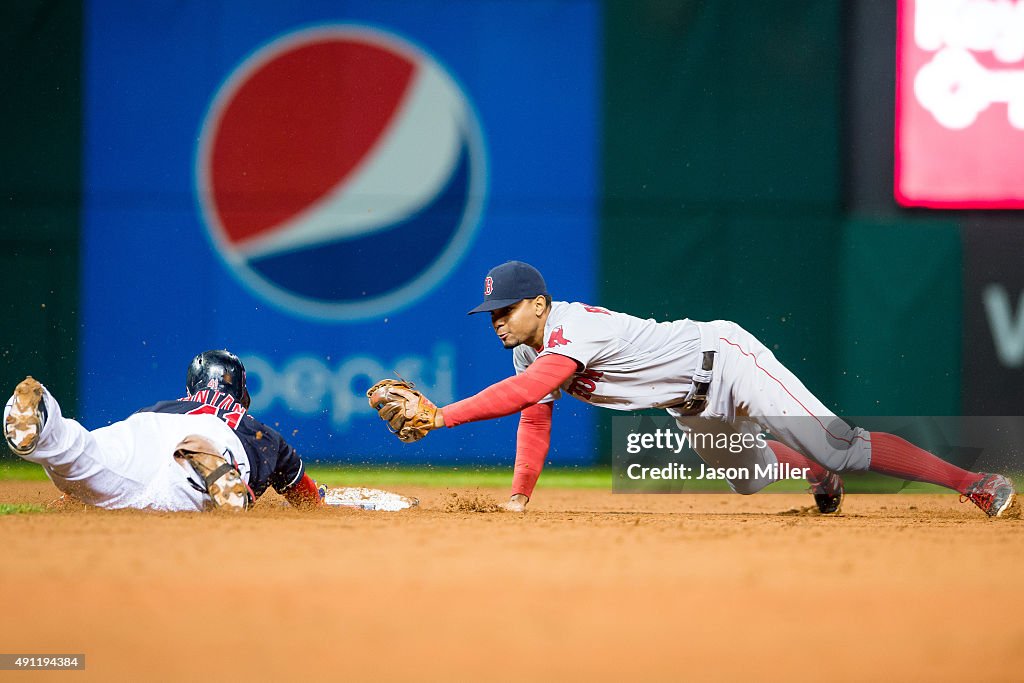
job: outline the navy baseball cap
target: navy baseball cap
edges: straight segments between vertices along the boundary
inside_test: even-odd
[[[520,261],[509,261],[493,268],[487,274],[484,284],[484,301],[468,314],[492,311],[512,305],[522,300],[548,294],[546,284],[540,272],[532,266]]]

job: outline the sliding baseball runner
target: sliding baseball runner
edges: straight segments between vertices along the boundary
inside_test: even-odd
[[[90,431],[76,421],[63,416],[58,401],[32,376],[19,383],[4,410],[4,432],[9,448],[19,457],[42,466],[50,479],[66,495],[86,504],[109,509],[131,508],[164,511],[245,510],[271,486],[295,507],[310,508],[322,505],[323,492],[306,472],[301,458],[279,433],[248,413],[250,401],[243,364],[231,351],[209,350],[194,357],[186,373],[186,397],[159,402],[109,426]]]

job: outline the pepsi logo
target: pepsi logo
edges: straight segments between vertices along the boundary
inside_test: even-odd
[[[196,156],[196,188],[201,211],[213,245],[231,270],[256,294],[286,311],[320,319],[351,320],[373,317],[403,308],[426,294],[446,277],[473,241],[486,196],[486,161],[482,134],[471,103],[450,74],[426,52],[393,34],[362,26],[338,24],[291,32],[260,48],[233,71],[216,94],[204,120]]]

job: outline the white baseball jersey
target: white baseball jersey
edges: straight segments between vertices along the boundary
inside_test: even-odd
[[[870,435],[865,430],[846,424],[821,403],[759,340],[735,323],[727,321],[696,322],[688,319],[665,322],[644,319],[578,303],[553,302],[544,330],[544,347],[538,350],[522,344],[514,349],[514,365],[518,375],[541,355],[556,353],[576,360],[583,368],[543,401],[552,401],[564,391],[585,402],[620,410],[666,408],[684,430],[703,433],[738,432],[762,428],[787,445],[811,457],[827,469],[838,472],[867,470],[870,463]],[[691,392],[693,377],[702,363],[704,350],[716,352],[707,408],[698,416],[684,416],[673,407]],[[742,453],[712,448],[694,448],[706,462],[715,466],[763,466],[778,462],[768,445],[742,449]],[[752,493],[777,479],[767,475],[732,481],[730,485],[740,493]]]
[[[522,372],[539,356],[554,353],[575,359],[584,368],[561,386],[561,390],[585,402],[619,410],[633,410],[663,407],[684,400],[692,386],[692,375],[701,363],[701,333],[697,323],[687,319],[666,322],[644,319],[594,306],[556,301],[552,305],[544,330],[544,347],[539,351],[524,344],[514,348],[513,359],[517,374]],[[548,402],[559,397],[561,392],[555,392],[541,402]]]
[[[47,417],[33,453],[20,457],[40,465],[57,488],[85,503],[108,509],[146,509],[160,511],[201,511],[212,507],[210,496],[192,484],[199,476],[172,456],[176,448],[187,435],[198,435],[213,443],[222,451],[226,449],[237,462],[244,481],[248,484],[251,470],[248,456],[237,434],[224,420],[212,414],[193,415],[149,412],[139,412],[124,420],[90,432],[75,420],[63,417],[59,403],[47,391],[44,395]]]

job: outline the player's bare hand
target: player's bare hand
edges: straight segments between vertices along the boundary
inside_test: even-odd
[[[526,513],[526,506],[530,498],[522,494],[513,494],[507,502],[499,506],[503,511],[521,513]]]

